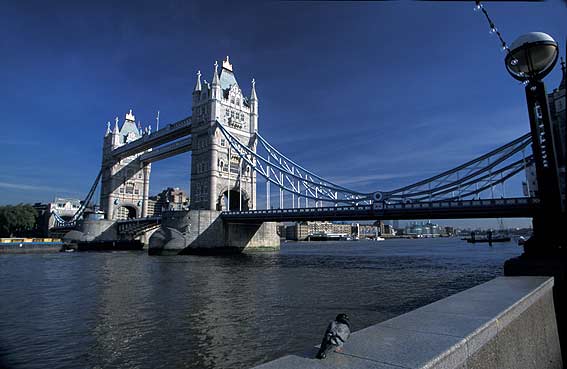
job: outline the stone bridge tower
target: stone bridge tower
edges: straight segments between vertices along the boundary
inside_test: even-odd
[[[141,127],[136,125],[134,116],[130,110],[120,128],[116,117],[114,128],[111,132],[109,122],[104,139],[102,165],[102,173],[100,197],[100,205],[105,212],[107,220],[114,220],[143,217],[147,216],[147,205],[151,164],[143,164],[137,159],[143,152],[136,155],[116,160],[112,155],[112,151],[117,148],[142,137],[143,133]]]
[[[192,96],[192,135],[193,139],[191,171],[191,209],[208,210],[247,210],[256,208],[256,174],[237,154],[233,153],[222,133],[215,125],[216,120],[241,142],[254,151],[256,150],[255,135],[258,129],[258,100],[253,79],[250,97],[245,97],[235,77],[233,67],[227,55],[219,74],[219,65],[216,61],[211,84],[206,81],[201,82],[201,72],[197,72],[197,81]]]

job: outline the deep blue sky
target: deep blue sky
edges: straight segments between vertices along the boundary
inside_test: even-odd
[[[82,197],[88,190],[100,167],[102,141],[107,121],[118,115],[122,119],[130,107],[144,124],[155,124],[155,112],[161,110],[161,125],[189,116],[196,70],[202,70],[204,79],[211,80],[214,61],[230,55],[239,84],[249,93],[252,76],[256,79],[260,106],[260,132],[286,154],[325,177],[360,191],[389,190],[450,168],[525,133],[529,129],[523,88],[506,73],[496,37],[489,34],[485,18],[472,10],[475,2],[246,2],[206,3],[179,1],[141,2],[70,2],[21,1],[4,3],[0,15],[0,125],[0,204],[24,202],[51,201],[54,196]],[[509,44],[518,35],[532,31],[547,31],[564,47],[567,30],[567,7],[563,1],[554,0],[541,3],[486,3],[486,7]],[[169,186],[188,188],[190,159],[188,154],[153,164],[151,194]],[[558,86],[561,73],[558,67],[546,80],[548,91]]]

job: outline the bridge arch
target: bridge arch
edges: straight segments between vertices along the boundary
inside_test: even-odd
[[[113,219],[119,220],[139,218],[140,216],[140,211],[139,207],[133,204],[129,203],[122,203],[115,207]]]
[[[250,210],[251,206],[249,193],[243,189],[241,190],[237,187],[230,189],[230,210]],[[220,211],[225,211],[229,209],[228,204],[228,188],[224,187],[220,192],[216,202],[216,209]],[[240,199],[240,194],[242,194],[242,199]],[[240,207],[242,203],[242,208]]]

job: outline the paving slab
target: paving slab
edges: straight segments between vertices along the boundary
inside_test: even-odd
[[[423,367],[436,358],[440,358],[450,351],[450,355],[456,363],[464,362],[466,358],[466,344],[463,338],[453,336],[429,333],[424,333],[389,327],[379,324],[357,332],[345,343],[344,350],[345,354],[391,365],[412,368],[419,368]]]
[[[324,360],[306,358],[294,355],[289,355],[256,367],[253,369],[350,369],[354,368],[359,369],[409,369],[404,367],[389,365],[384,363],[376,362],[342,354],[331,354]]]

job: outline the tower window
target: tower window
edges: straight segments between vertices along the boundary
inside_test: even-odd
[[[236,98],[236,105],[240,105],[240,102],[239,98]]]
[[[222,137],[220,143],[222,147],[225,147],[226,145],[226,140],[223,138]]]

